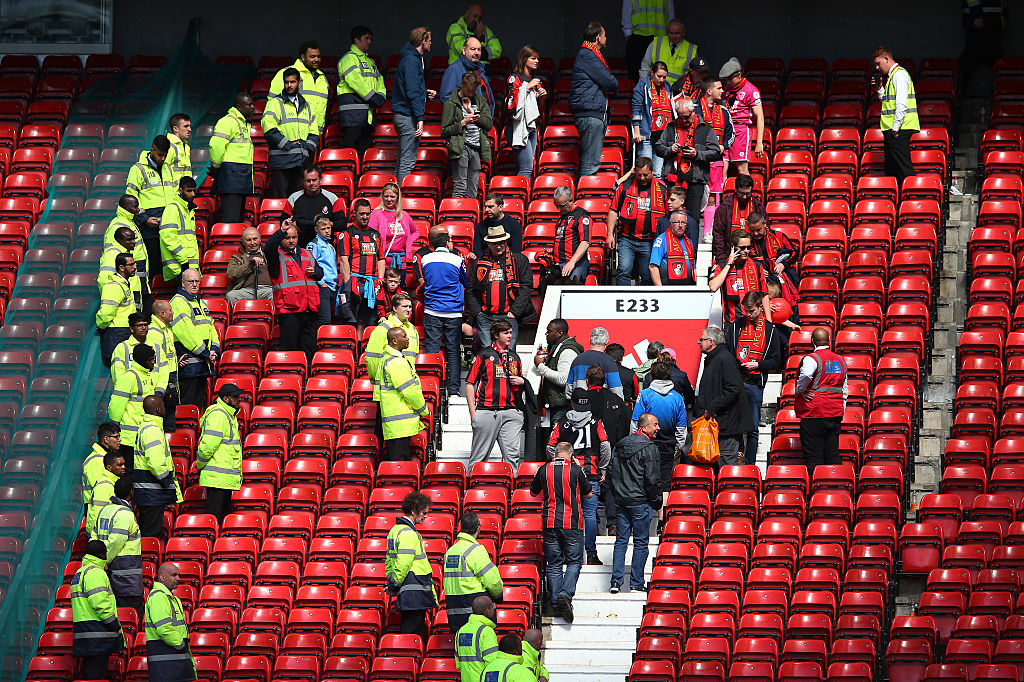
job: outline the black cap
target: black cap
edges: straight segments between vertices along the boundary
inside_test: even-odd
[[[226,383],[221,385],[218,391],[218,396],[223,398],[226,397],[232,397],[241,396],[242,392],[236,384],[230,383]]]
[[[571,398],[571,403],[573,410],[580,411],[590,411],[591,409],[589,402],[590,395],[589,391],[583,388],[575,388],[572,393]]]
[[[688,69],[708,73],[710,72],[710,68],[702,58],[697,57],[690,61]]]

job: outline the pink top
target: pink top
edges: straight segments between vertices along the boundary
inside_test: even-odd
[[[381,235],[386,253],[405,253],[405,258],[411,258],[413,253],[413,246],[419,235],[419,230],[408,213],[403,211],[400,219],[396,219],[394,211],[388,211],[382,208],[377,208],[372,211],[369,222],[369,227],[378,231]]]
[[[754,121],[753,112],[753,108],[762,104],[760,91],[748,80],[744,79],[742,85],[735,93],[735,100],[730,109],[733,124],[750,126]],[[731,92],[728,98],[732,99],[733,96]]]

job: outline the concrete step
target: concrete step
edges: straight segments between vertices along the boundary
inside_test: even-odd
[[[623,682],[628,675],[629,669],[628,665],[624,668],[612,665],[608,666],[593,666],[582,668],[577,664],[570,663],[556,666],[545,665],[551,677],[559,682]]]
[[[578,579],[576,592],[577,598],[586,593],[608,594],[611,576],[611,563],[605,566],[584,566]],[[627,562],[624,569],[625,583],[628,587],[631,566]],[[651,570],[649,566],[645,572],[645,580],[650,578]]]
[[[578,618],[599,618],[618,619],[634,621],[638,626],[642,619],[643,613],[643,608],[646,603],[647,593],[643,592],[623,592],[613,595],[606,591],[599,593],[577,593],[573,600],[574,615]]]
[[[579,643],[595,641],[621,641],[625,643],[635,643],[636,631],[640,624],[625,619],[597,618],[576,616],[572,625],[567,624],[562,618],[558,617],[551,618],[548,642],[575,642]]]
[[[550,673],[552,667],[563,667],[574,666],[574,670],[582,672],[593,666],[604,668],[613,666],[620,671],[628,672],[635,650],[635,645],[630,642],[600,641],[583,641],[579,642],[545,642],[544,662]]]

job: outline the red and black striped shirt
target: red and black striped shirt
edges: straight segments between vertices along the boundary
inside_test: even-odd
[[[555,459],[541,467],[536,473],[531,485],[531,494],[535,496],[543,491],[544,495],[543,520],[545,529],[576,530],[583,530],[582,498],[592,492],[592,486],[582,468],[575,463],[562,459]]]
[[[492,344],[481,351],[476,357],[467,377],[467,383],[474,385],[477,409],[491,410],[515,409],[514,401],[518,388],[511,385],[510,376],[524,376],[521,359],[513,350],[502,351],[496,345]]]
[[[556,230],[554,247],[555,263],[564,263],[570,260],[582,241],[590,242],[591,215],[587,211],[577,206],[570,213],[560,216],[556,226]],[[585,253],[583,259],[587,258]]]
[[[618,215],[616,224],[618,235],[639,240],[653,240],[657,235],[657,220],[668,213],[667,202],[668,190],[663,182],[653,178],[647,188],[641,188],[637,180],[633,178],[619,186],[612,203],[612,208]]]
[[[339,256],[349,258],[349,265],[353,274],[373,277],[377,277],[378,271],[378,261],[381,260],[383,247],[380,233],[373,229],[368,227],[364,229],[350,224],[347,229],[339,235]],[[352,292],[358,294],[363,291],[362,287],[364,280],[357,277],[352,277]]]
[[[473,271],[473,275],[483,311],[496,314],[506,314],[511,310],[511,306],[519,292],[519,273],[514,254],[510,249],[505,249],[504,261],[498,260],[489,255],[476,261]]]

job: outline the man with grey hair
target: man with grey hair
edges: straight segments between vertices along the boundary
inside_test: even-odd
[[[651,258],[649,266],[652,281],[655,286],[676,285],[691,285],[696,283],[696,248],[687,234],[689,221],[687,213],[681,209],[669,215],[669,228],[656,238],[652,246]]]
[[[648,345],[646,351],[647,360],[633,371],[641,385],[654,363],[658,361],[658,357],[665,347],[663,343],[659,341],[651,341]]]
[[[676,116],[653,146],[655,153],[665,159],[664,178],[669,186],[686,184],[687,190],[685,205],[687,212],[692,219],[699,222],[701,218],[705,189],[710,179],[710,164],[723,158],[718,136],[713,127],[695,114],[694,101],[684,98],[675,101]],[[691,234],[691,242],[697,235]]]
[[[704,365],[699,384],[694,411],[695,415],[716,419],[719,427],[719,445],[721,456],[715,466],[739,464],[746,434],[754,428],[739,366],[734,354],[726,347],[724,331],[715,325],[703,329],[697,342],[704,357]]]
[[[263,252],[261,235],[256,227],[247,227],[242,231],[241,241],[238,251],[231,256],[226,273],[231,286],[226,295],[227,304],[232,308],[237,301],[245,299],[260,299],[269,301],[273,299],[273,289]]]
[[[586,210],[577,206],[573,200],[572,190],[568,186],[562,185],[553,190],[553,201],[560,214],[556,227],[554,249],[555,261],[562,277],[574,283],[584,283],[589,271],[588,249],[590,245],[591,216]]]
[[[607,329],[600,327],[596,327],[591,330],[590,337],[590,348],[577,356],[572,362],[565,388],[566,399],[571,399],[572,393],[575,388],[588,389],[586,378],[587,369],[593,366],[599,367],[604,371],[605,377],[604,387],[610,389],[618,398],[623,399],[623,390],[616,362],[605,352],[609,342],[609,335]]]

